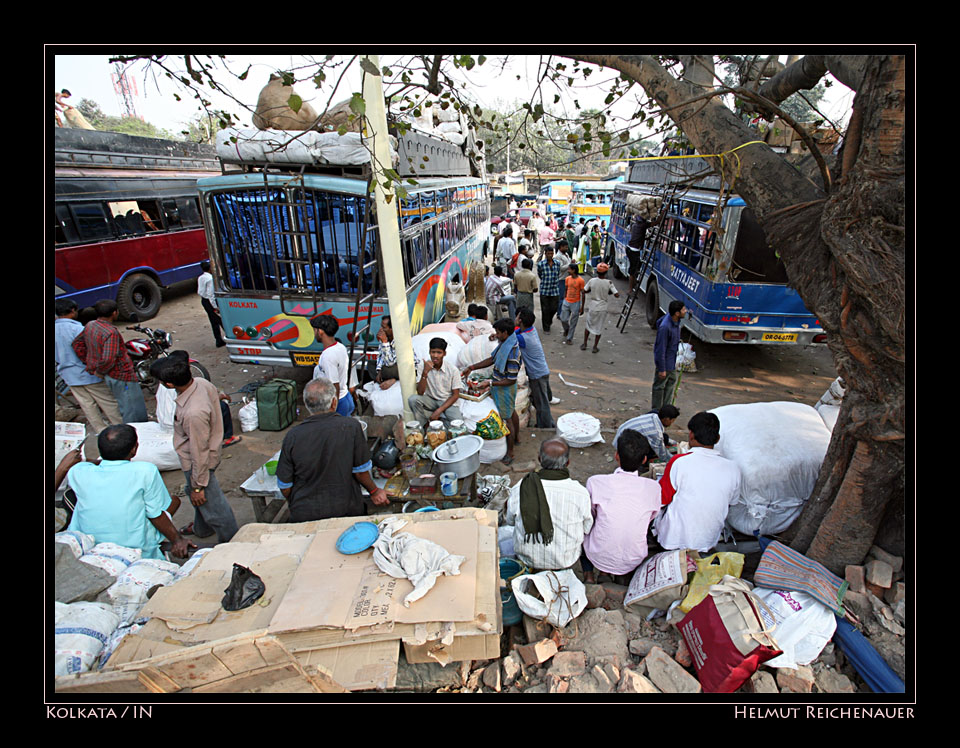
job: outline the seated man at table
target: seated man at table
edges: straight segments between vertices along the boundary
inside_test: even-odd
[[[125,547],[141,549],[143,558],[164,559],[160,546],[165,537],[170,542],[172,555],[185,557],[194,545],[181,536],[171,519],[181,504],[179,498],[170,496],[156,466],[148,462],[131,462],[138,449],[137,432],[131,425],[119,424],[106,427],[98,436],[98,447],[101,457],[101,463],[81,462],[70,468],[66,478],[77,500],[67,529],[92,535],[98,543],[109,542]]]
[[[312,380],[304,387],[303,398],[309,417],[289,430],[283,441],[276,471],[277,485],[288,502],[291,523],[347,516],[358,516],[367,514],[360,487],[367,489],[374,504],[380,506],[390,504],[385,492],[374,483],[371,473],[372,465],[371,456],[359,420],[337,414],[338,399],[336,385],[321,377]]]
[[[408,397],[408,404],[416,420],[422,425],[430,421],[440,421],[449,426],[450,422],[462,418],[458,404],[462,382],[460,373],[453,361],[446,357],[447,341],[439,337],[430,339],[429,358],[424,362],[422,375],[417,384],[417,393]]]

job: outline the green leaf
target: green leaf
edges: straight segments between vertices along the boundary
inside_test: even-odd
[[[353,93],[349,105],[350,110],[356,115],[361,116],[365,114],[365,102],[361,94],[357,93]]]
[[[295,112],[299,112],[302,106],[303,102],[301,97],[296,94],[292,94],[287,101],[287,105]]]
[[[382,70],[382,75],[385,77],[391,77],[393,74],[391,69],[385,66]]]
[[[479,65],[483,65],[485,62],[487,58],[483,55],[482,54],[478,56],[477,63]]]
[[[313,81],[316,87],[320,88],[326,79],[326,75],[321,71],[315,76],[314,75]]]
[[[250,70],[250,66],[248,66],[247,70],[238,76],[239,81],[240,80],[246,80]]]
[[[374,63],[367,57],[363,57],[360,62],[360,67],[367,73],[376,77],[380,77],[381,74],[380,71]]]
[[[282,72],[280,73],[282,80],[283,86],[291,86],[295,83],[295,78],[293,74],[289,72]]]
[[[343,136],[347,133],[348,129],[345,124],[341,124],[338,128],[337,132],[339,136]]]

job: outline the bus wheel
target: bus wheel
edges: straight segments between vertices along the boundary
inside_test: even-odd
[[[662,315],[659,303],[659,296],[657,284],[655,279],[651,277],[647,284],[645,309],[647,322],[651,328],[656,328],[658,321]]]
[[[131,314],[137,314],[138,320],[143,321],[154,317],[159,310],[161,303],[161,291],[159,286],[150,276],[140,273],[136,273],[125,278],[118,289],[117,300],[118,309],[122,318],[129,319]]]

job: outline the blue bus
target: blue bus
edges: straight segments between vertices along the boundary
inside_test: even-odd
[[[816,317],[807,310],[796,291],[789,287],[785,268],[766,238],[752,211],[739,196],[708,189],[678,189],[659,184],[620,183],[614,192],[606,256],[613,258],[618,276],[627,275],[629,264],[626,252],[633,214],[628,198],[660,197],[665,200],[663,221],[647,230],[638,281],[648,324],[653,328],[673,300],[682,300],[689,313],[684,323],[700,340],[713,343],[777,344],[800,345],[825,342],[826,337]]]
[[[554,180],[545,185],[541,189],[537,200],[537,204],[541,211],[541,215],[565,215],[569,212],[569,208],[572,195],[573,182],[568,180]]]
[[[231,362],[281,366],[315,366],[321,350],[309,321],[319,315],[332,315],[339,321],[344,334],[336,336],[349,347],[355,342],[350,331],[370,324],[365,340],[370,343],[384,314],[389,314],[368,173],[318,173],[264,169],[199,180],[198,187],[205,220],[217,304],[222,317]],[[421,178],[399,202],[400,233],[412,334],[444,317],[444,288],[456,277],[466,285],[472,263],[481,259],[490,234],[490,199],[487,185],[477,177]]]

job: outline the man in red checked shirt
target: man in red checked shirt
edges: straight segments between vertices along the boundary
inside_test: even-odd
[[[143,393],[131,359],[126,351],[124,340],[114,324],[119,315],[116,301],[102,300],[93,305],[98,318],[88,323],[72,344],[75,352],[84,364],[88,373],[101,377],[106,381],[117,400],[124,423],[142,423],[148,420]]]
[[[662,510],[654,524],[654,531],[661,546],[667,550],[690,548],[705,554],[719,542],[730,504],[740,496],[741,480],[739,466],[715,452],[714,445],[719,441],[720,427],[719,419],[715,414],[703,411],[694,415],[688,423],[690,452],[677,455],[670,460],[660,481]]]

